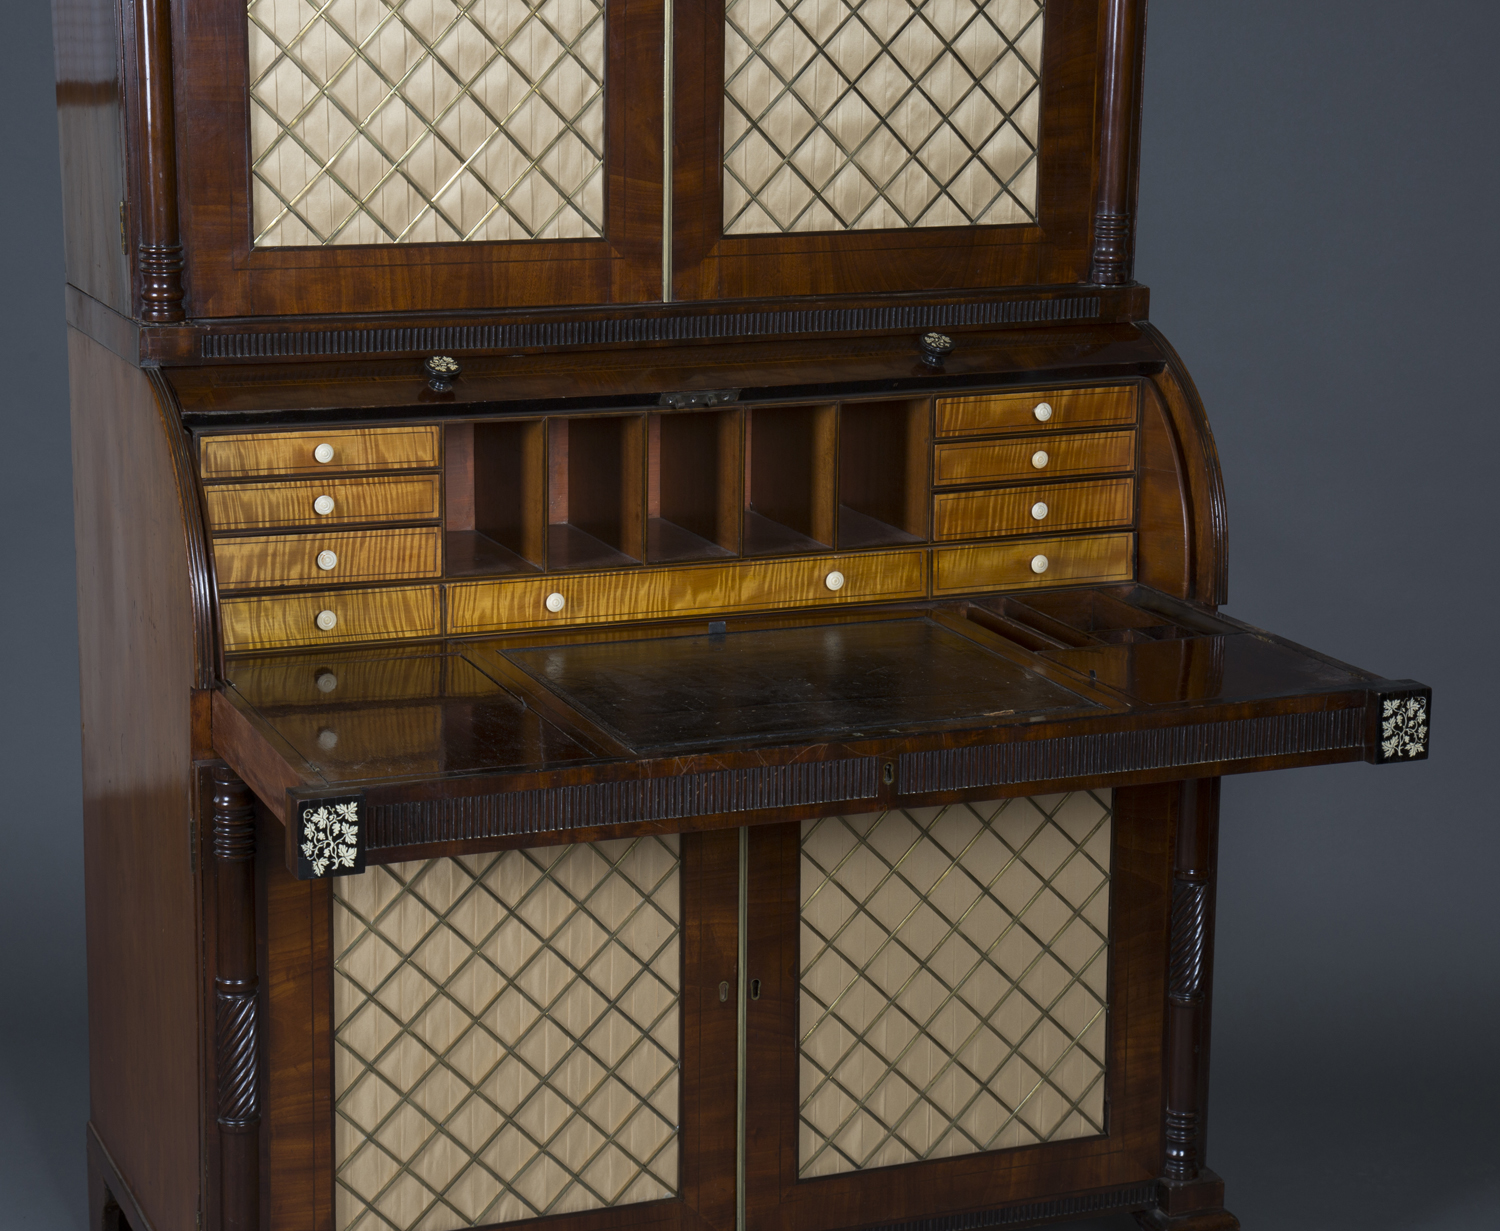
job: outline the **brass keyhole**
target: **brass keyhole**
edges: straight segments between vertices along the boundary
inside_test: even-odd
[[[757,979],[750,980],[750,994],[752,1000],[759,1000],[761,992],[761,981]]]
[[[718,990],[719,998],[720,1002],[727,1002],[729,995],[729,990],[730,986],[728,981],[721,981]]]

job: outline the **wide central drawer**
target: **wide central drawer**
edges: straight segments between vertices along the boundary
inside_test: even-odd
[[[211,530],[215,531],[366,522],[410,521],[436,519],[440,511],[440,483],[438,475],[240,484],[207,486],[204,493]]]
[[[934,449],[934,483],[940,486],[1037,479],[1132,470],[1135,463],[1135,434],[1134,430],[942,444]]]
[[[441,567],[440,530],[436,526],[217,539],[214,544],[216,572],[221,590],[368,582],[439,576]]]
[[[561,626],[801,607],[810,608],[869,601],[893,601],[926,596],[926,563],[924,550],[872,554],[819,556],[770,561],[749,561],[691,567],[454,584],[448,588],[448,633],[456,635],[556,625]]]

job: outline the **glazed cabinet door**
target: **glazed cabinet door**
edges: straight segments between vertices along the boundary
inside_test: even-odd
[[[626,302],[660,298],[662,13],[660,0],[367,0],[210,0],[178,9],[176,89],[187,317],[490,309],[510,306]]]

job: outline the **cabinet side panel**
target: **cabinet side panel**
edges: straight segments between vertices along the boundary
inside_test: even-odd
[[[53,0],[58,113],[68,282],[123,315],[131,315],[129,268],[122,236],[124,199],[119,78],[119,33],[113,0]]]
[[[190,699],[194,681],[194,627],[185,536],[164,422],[146,376],[85,336],[69,330],[79,611],[92,1120],[155,1231],[191,1231],[196,1225],[198,1182],[197,909],[190,835],[192,808]]]

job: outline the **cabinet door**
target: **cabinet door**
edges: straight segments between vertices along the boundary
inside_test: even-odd
[[[660,0],[331,0],[208,0],[183,10],[176,76],[189,317],[388,311],[449,311],[535,305],[628,302],[660,298],[662,12]]]
[[[1101,6],[1093,0],[964,0],[951,4],[915,0],[704,0],[678,6],[675,21],[674,295],[682,299],[938,290],[1086,281]]]
[[[1160,937],[1165,924],[1166,825],[1122,790],[1117,808],[1109,792],[1083,792],[813,820],[751,831],[750,838],[746,1124],[746,1226],[821,1229],[898,1222],[1108,1193],[1123,1205],[1130,1190],[1148,1184],[1157,1164],[1162,984]]]

